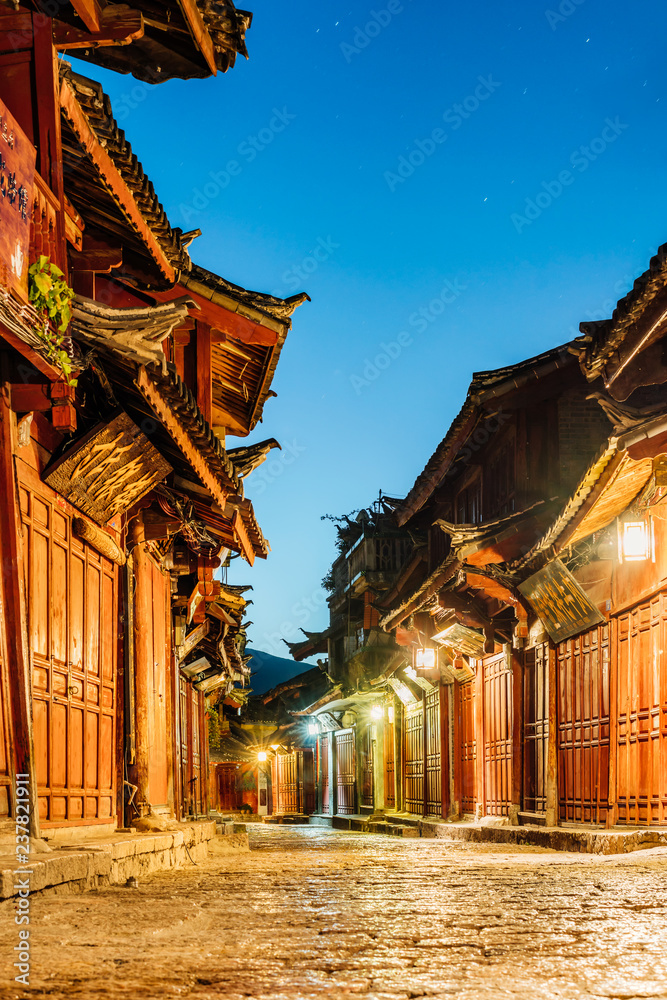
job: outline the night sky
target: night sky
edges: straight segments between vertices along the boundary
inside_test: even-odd
[[[299,638],[298,628],[323,629],[328,617],[320,582],[335,554],[333,525],[320,516],[345,513],[372,503],[380,490],[395,497],[406,494],[463,402],[472,371],[510,365],[575,337],[581,320],[606,318],[667,236],[667,102],[666,71],[667,10],[663,3],[569,0],[547,7],[525,0],[458,5],[422,0],[335,3],[331,0],[246,0],[255,17],[247,38],[250,59],[217,79],[148,85],[80,63],[74,68],[101,81],[174,226],[204,231],[191,247],[192,259],[244,287],[286,296],[305,289],[313,299],[298,310],[272,386],[277,391],[249,442],[276,436],[285,449],[245,481],[272,551],[266,564],[233,563],[230,581],[254,584],[251,645],[283,656],[287,652],[278,637]]]

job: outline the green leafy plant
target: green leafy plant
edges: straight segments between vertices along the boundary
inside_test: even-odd
[[[72,317],[71,303],[75,293],[66,283],[62,270],[42,254],[29,268],[29,298],[35,308],[45,319],[44,326],[40,336],[44,343],[48,358],[62,370],[68,385],[73,386],[77,385],[77,380],[72,378],[73,366],[69,355],[64,346],[65,335]]]

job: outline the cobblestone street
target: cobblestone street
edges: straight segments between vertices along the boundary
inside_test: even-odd
[[[31,904],[31,974],[29,990],[13,982],[10,957],[17,938],[12,903],[3,904],[2,927],[2,997],[179,997],[273,1000],[301,997],[457,997],[465,1000],[512,998],[612,998],[616,1000],[667,997],[666,901],[667,849],[604,858],[492,845],[475,845],[438,840],[410,840],[319,829],[250,827],[252,852],[213,857],[202,865],[151,875],[136,888],[112,888],[80,895],[34,897]]]

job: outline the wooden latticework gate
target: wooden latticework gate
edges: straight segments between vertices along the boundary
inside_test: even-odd
[[[34,746],[40,817],[43,826],[109,823],[114,821],[116,788],[114,759],[116,696],[117,567],[72,533],[72,512],[55,493],[33,479],[27,469],[27,478],[19,480],[20,507],[24,531],[24,555],[32,684]]]
[[[422,816],[424,808],[424,754],[423,711],[422,702],[408,705],[405,710],[404,727],[404,779],[405,811]]]
[[[506,816],[509,812],[511,790],[513,753],[512,730],[512,673],[504,653],[483,658],[483,703],[484,765],[485,811],[487,815]]]
[[[546,809],[546,794],[549,728],[549,643],[545,642],[526,650],[524,669],[524,760],[523,805],[524,810],[535,813],[544,813]]]
[[[355,790],[356,786],[354,733],[350,731],[336,732],[337,782],[337,810],[339,814],[348,815],[355,813]]]
[[[618,719],[617,786],[618,822],[622,824],[642,825],[667,823],[667,668],[665,664],[667,645],[667,593],[663,592],[618,619]]]
[[[477,746],[474,721],[475,715],[475,681],[471,680],[460,685],[459,692],[459,750],[461,765],[461,812],[466,813],[475,813],[476,805],[476,783],[477,779],[476,768]]]
[[[275,805],[275,812],[281,814],[297,814],[299,810],[298,779],[297,768],[297,758],[295,753],[278,755],[276,759],[276,785],[274,789]]]
[[[326,815],[330,814],[330,783],[329,760],[329,736],[321,736],[319,742],[320,770],[321,778],[322,800],[322,812]]]
[[[605,625],[559,644],[557,650],[558,674],[558,763],[559,813],[562,820],[596,823],[604,823],[607,819],[609,795],[610,696],[609,679],[609,628]]]

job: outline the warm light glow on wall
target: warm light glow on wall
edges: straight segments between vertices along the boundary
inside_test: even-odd
[[[435,648],[418,648],[416,651],[416,658],[415,663],[417,668],[434,668],[436,665],[436,652]]]
[[[388,708],[388,720],[390,723],[394,723],[395,714],[393,705],[389,705]]]
[[[372,705],[370,712],[371,719],[376,720],[382,719],[383,715],[383,709],[381,705]]]

